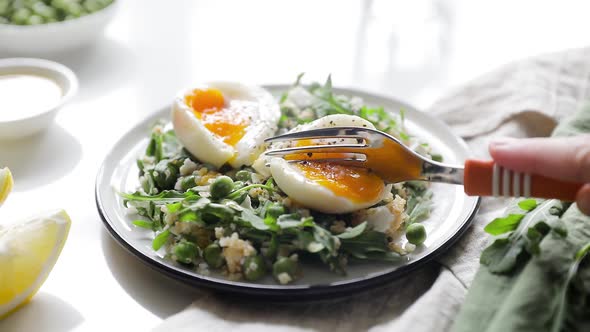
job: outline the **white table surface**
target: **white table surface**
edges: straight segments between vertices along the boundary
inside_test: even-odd
[[[126,0],[104,36],[89,48],[49,57],[70,66],[79,76],[81,89],[76,99],[60,112],[54,125],[42,134],[24,140],[0,143],[0,165],[7,165],[13,170],[16,184],[12,195],[0,211],[0,220],[19,218],[44,209],[65,208],[73,220],[69,238],[58,262],[50,276],[32,302],[0,323],[0,331],[137,331],[149,329],[168,316],[179,311],[190,303],[194,291],[151,270],[121,248],[109,235],[101,223],[94,201],[94,179],[99,166],[109,149],[123,133],[144,117],[168,104],[176,91],[194,82],[223,79],[261,84],[292,82],[298,73],[307,72],[310,79],[323,79],[331,72],[335,85],[360,88],[399,98],[423,108],[455,87],[504,63],[534,54],[590,45],[590,3],[582,1],[550,1],[540,4],[536,1],[349,1],[343,0],[321,1],[307,0],[285,1],[262,0],[246,1],[235,0],[187,1]]]

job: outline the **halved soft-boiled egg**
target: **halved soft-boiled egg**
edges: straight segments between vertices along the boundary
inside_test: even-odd
[[[235,168],[245,165],[251,165],[264,150],[264,140],[275,133],[280,116],[280,108],[274,97],[266,90],[260,87],[230,82],[214,82],[184,91],[175,98],[172,108],[172,123],[178,139],[188,151],[201,161],[212,164],[218,168],[227,163]]]
[[[270,158],[270,172],[279,188],[292,199],[303,206],[325,213],[346,213],[370,207],[381,201],[388,193],[383,180],[378,176],[367,169],[336,164],[328,162],[315,161],[311,159],[306,161],[294,162],[281,158]],[[338,114],[324,117],[294,129],[295,131],[344,126],[364,127],[374,129],[373,124],[357,116]],[[330,142],[318,142],[314,140],[295,141],[295,145],[302,145],[325,144]],[[336,143],[348,143],[339,141]]]

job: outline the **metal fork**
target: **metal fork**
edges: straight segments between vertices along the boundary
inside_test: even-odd
[[[282,157],[292,162],[326,162],[369,169],[389,183],[394,183],[412,180],[419,180],[463,185],[466,193],[471,196],[536,197],[560,199],[566,201],[574,201],[577,192],[582,185],[581,183],[567,182],[539,175],[515,172],[498,165],[492,161],[487,161],[470,159],[466,160],[464,166],[441,163],[425,158],[407,147],[395,137],[374,129],[354,127],[333,127],[289,133],[266,139],[268,143],[287,141],[295,142],[295,146],[267,151],[266,156]],[[328,140],[327,143],[315,145],[311,140]]]

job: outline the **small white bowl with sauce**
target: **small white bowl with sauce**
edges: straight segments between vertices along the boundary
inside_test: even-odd
[[[42,59],[26,58],[9,58],[0,60],[0,140],[21,138],[34,134],[48,127],[53,121],[58,110],[75,95],[78,89],[78,81],[74,73],[68,68],[58,63]]]

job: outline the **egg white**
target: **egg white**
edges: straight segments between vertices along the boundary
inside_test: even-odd
[[[381,201],[387,194],[386,185],[379,195],[375,199],[360,202],[335,194],[331,189],[323,186],[317,182],[308,179],[302,171],[295,165],[283,159],[274,157],[276,158],[266,158],[266,163],[270,165],[269,171],[279,188],[292,199],[298,203],[304,206],[321,212],[338,214],[351,212],[370,207]],[[298,131],[321,128],[346,126],[363,127],[374,129],[373,124],[368,121],[356,116],[338,114],[324,117],[307,124],[297,127],[292,131]],[[262,162],[256,161],[255,166],[260,169]],[[283,142],[283,146],[273,145],[272,148],[285,147]]]
[[[172,123],[177,137],[184,147],[199,160],[220,167],[227,163],[233,167],[238,168],[244,165],[251,165],[264,150],[264,139],[270,137],[276,132],[280,114],[280,108],[274,97],[266,90],[257,86],[248,86],[243,84],[231,82],[213,82],[185,90],[178,94],[172,105]],[[219,90],[223,95],[226,108],[235,109],[249,119],[249,123],[245,129],[245,134],[234,146],[227,144],[219,137],[207,129],[203,123],[195,116],[191,107],[185,103],[185,98],[195,89],[206,89],[211,88]]]

